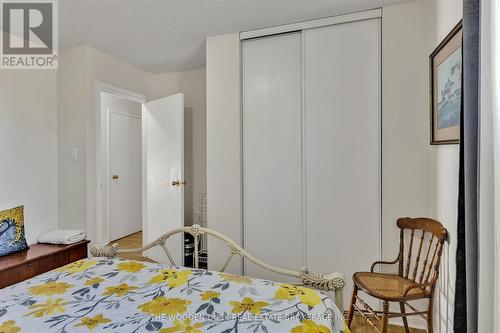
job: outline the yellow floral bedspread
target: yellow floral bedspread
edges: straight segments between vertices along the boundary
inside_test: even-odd
[[[0,332],[8,333],[25,332],[156,332],[164,333],[175,332],[222,332],[226,333],[249,332],[335,333],[346,332],[343,317],[330,298],[311,289],[241,276],[157,264],[115,259],[92,258],[79,261],[13,286],[0,290]]]

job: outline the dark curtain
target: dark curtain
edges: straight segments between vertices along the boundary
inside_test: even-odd
[[[454,315],[454,332],[467,332],[467,319],[466,274],[465,232],[465,227],[464,223],[465,217],[464,190],[464,148],[462,143],[464,140],[463,125],[464,127],[464,113],[462,108],[460,125],[461,123],[460,136],[460,153],[459,182],[458,213],[456,263],[456,271]]]
[[[463,19],[463,91],[460,150],[459,194],[458,207],[456,267],[457,274],[455,290],[454,332],[461,332],[476,333],[478,328],[477,316],[478,304],[478,236],[477,232],[478,210],[478,135],[479,101],[480,19],[480,0],[464,0]]]

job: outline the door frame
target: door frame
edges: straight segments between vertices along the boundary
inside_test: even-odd
[[[142,157],[144,157],[145,145],[144,139],[145,129],[143,119],[143,112],[144,106],[147,101],[147,97],[133,91],[101,81],[96,80],[94,83],[94,106],[96,118],[96,192],[96,221],[95,225],[96,231],[96,242],[99,244],[106,244],[110,242],[109,197],[109,172],[108,168],[109,164],[109,111],[102,109],[101,100],[102,93],[106,93],[131,101],[136,102],[141,104],[141,135]],[[143,202],[142,209],[142,224],[144,229],[146,222],[145,218],[144,193],[144,183],[145,177],[144,158],[141,159],[142,167],[142,198]],[[106,227],[106,233],[103,233],[103,227]]]

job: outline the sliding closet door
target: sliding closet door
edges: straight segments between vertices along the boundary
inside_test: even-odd
[[[356,271],[369,269],[371,263],[380,257],[380,214],[381,210],[380,193],[381,162],[380,151],[380,85],[381,79],[380,62],[380,23],[379,18],[318,28],[304,31],[305,101],[305,179],[307,235],[307,267],[312,271],[330,272],[339,271],[345,274],[347,283],[345,297],[346,303],[352,286],[352,274]]]
[[[296,269],[303,264],[302,183],[302,125],[301,102],[301,33],[293,33],[242,41],[243,81],[243,161],[244,243],[245,249],[256,256],[274,264]],[[283,280],[283,276],[273,274],[245,261],[245,275]]]

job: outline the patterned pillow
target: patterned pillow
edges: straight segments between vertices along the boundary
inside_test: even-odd
[[[29,249],[25,238],[24,227],[24,222],[23,205],[12,209],[0,211],[0,256],[1,256]]]

